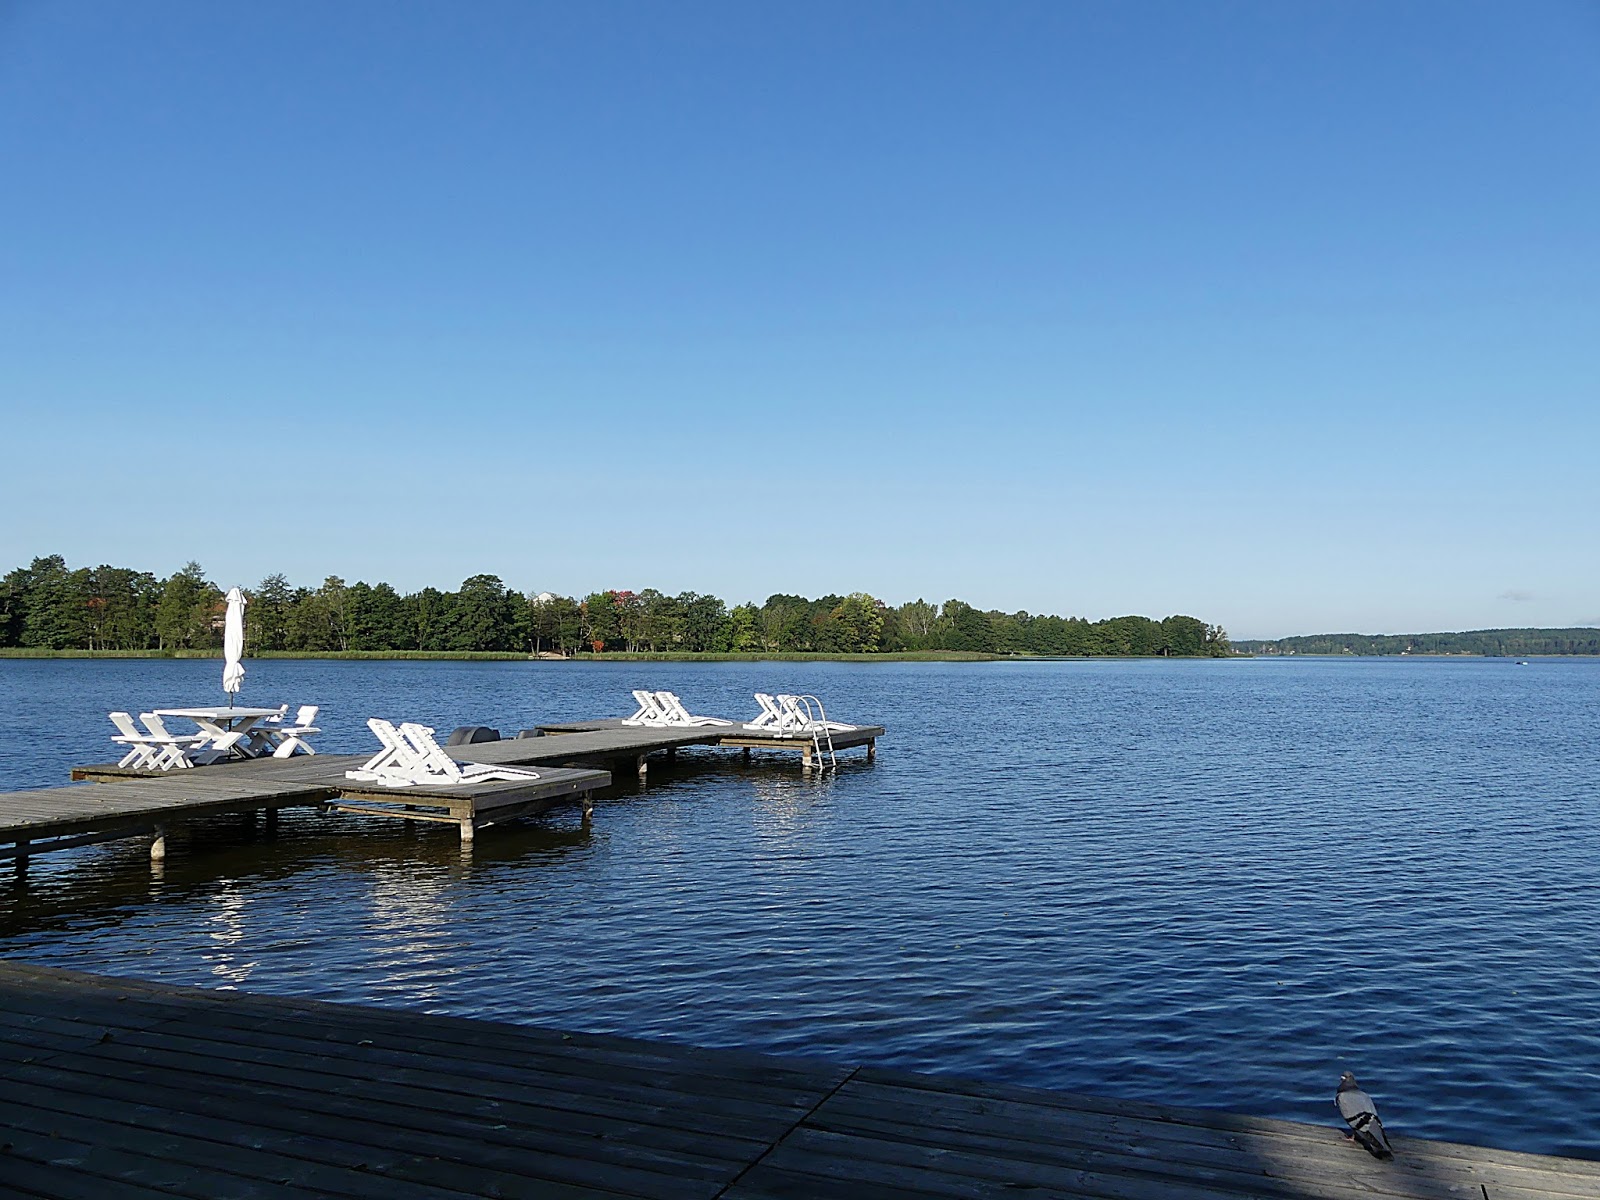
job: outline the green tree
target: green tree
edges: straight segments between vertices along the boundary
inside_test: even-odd
[[[282,573],[274,573],[263,578],[249,597],[245,627],[247,649],[254,654],[264,651],[282,651],[289,648],[289,628],[295,593]]]
[[[845,597],[830,612],[830,649],[842,653],[859,653],[879,650],[884,624],[884,607],[881,602],[865,592],[857,592]]]
[[[163,583],[155,614],[156,629],[161,649],[213,649],[221,642],[222,592],[208,580],[199,564],[191,561]]]
[[[1164,637],[1164,648],[1166,653],[1175,656],[1201,656],[1209,653],[1207,646],[1208,626],[1196,618],[1183,615],[1174,615],[1163,619],[1160,624]]]
[[[692,592],[680,593],[676,600],[683,613],[683,632],[684,648],[692,652],[725,651],[729,643],[726,608],[722,600],[712,595],[702,595]]]
[[[561,653],[569,656],[577,652],[584,643],[586,623],[582,606],[572,597],[558,596],[552,601],[554,634],[557,648]]]
[[[49,649],[89,648],[91,643],[88,572],[70,572],[62,556],[51,556],[34,560],[29,569],[30,581],[24,606],[21,645]]]
[[[620,620],[616,602],[616,591],[593,592],[582,601],[585,635],[594,653],[601,653],[609,646],[615,647],[621,637]]]
[[[952,599],[945,602],[941,614],[946,627],[942,637],[943,649],[993,653],[996,649],[995,632],[988,616],[961,601]]]
[[[762,649],[759,628],[759,611],[751,602],[736,606],[729,612],[728,625],[730,649],[743,653]]]
[[[457,650],[490,651],[513,649],[520,641],[516,634],[516,624],[512,595],[497,575],[476,575],[464,581],[458,592],[450,630],[450,647]]]

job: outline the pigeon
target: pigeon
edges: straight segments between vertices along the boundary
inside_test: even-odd
[[[1352,1132],[1346,1138],[1357,1141],[1374,1156],[1380,1159],[1391,1159],[1393,1153],[1371,1097],[1360,1087],[1352,1073],[1346,1071],[1341,1078],[1333,1101]]]

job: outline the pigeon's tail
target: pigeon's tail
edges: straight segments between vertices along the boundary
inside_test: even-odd
[[[1393,1157],[1393,1152],[1385,1133],[1381,1122],[1374,1113],[1363,1113],[1350,1123],[1355,1137],[1368,1152],[1380,1159],[1389,1159]]]

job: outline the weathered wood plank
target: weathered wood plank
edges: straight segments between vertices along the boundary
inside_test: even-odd
[[[0,1139],[18,1150],[0,1154],[0,1190],[23,1191],[55,1169],[64,1180],[60,1194],[115,1200],[122,1195],[405,1195],[593,1195],[678,1200],[764,1197],[1010,1197],[1023,1193],[1139,1200],[1482,1200],[1594,1197],[1598,1165],[1402,1139],[1396,1163],[1381,1164],[1342,1144],[1333,1128],[939,1078],[448,1018],[86,976],[19,964],[0,966]]]

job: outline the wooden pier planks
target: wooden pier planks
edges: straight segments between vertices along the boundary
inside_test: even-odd
[[[686,740],[678,744],[701,744],[721,747],[780,750],[801,753],[807,766],[812,764],[814,746],[810,735],[777,736],[743,729],[741,723],[728,726],[711,726],[682,730]],[[625,726],[619,717],[594,721],[548,724],[537,727],[542,734],[559,738],[561,742],[579,738],[597,739],[604,736],[629,733],[665,734],[679,731]],[[885,727],[861,724],[848,731],[836,731],[831,734],[831,746],[835,751],[866,746],[869,759],[875,758],[877,739],[885,735]]]
[[[449,747],[450,754],[465,762],[536,767],[542,780],[513,785],[477,783],[444,789],[380,789],[348,781],[344,772],[363,763],[362,755],[313,755],[282,759],[267,758],[159,773],[103,763],[72,768],[72,779],[99,783],[99,788],[52,788],[0,795],[0,847],[0,858],[152,831],[171,819],[329,802],[344,812],[459,824],[463,839],[472,839],[474,829],[539,813],[578,798],[588,814],[591,793],[610,784],[610,774],[587,767],[631,760],[642,779],[649,756],[695,745],[751,748],[800,750],[807,768],[813,764],[810,738],[772,738],[727,726],[664,729],[626,726],[618,718],[546,727],[561,736],[519,738]],[[835,749],[865,745],[871,758],[882,727],[865,726],[833,736]]]
[[[11,1064],[0,1083],[0,1143],[0,1191],[13,1164],[58,1168],[65,1186],[117,1200],[123,1181],[167,1195],[434,1196],[496,1195],[714,1197],[847,1074],[847,1068],[770,1063],[752,1057],[378,1010],[173,989],[7,964],[0,967],[0,1044],[11,1049],[37,1043],[31,1061]],[[76,1038],[60,1028],[62,1011],[84,1028]]]
[[[119,1200],[135,1197],[395,1197],[431,1200],[477,1196],[696,1198],[928,1197],[1086,1196],[1134,1200],[1600,1200],[1600,1164],[1396,1137],[1397,1160],[1384,1164],[1345,1144],[1334,1124],[1311,1125],[889,1071],[380,1009],[191,989],[0,962],[0,1193]]]
[[[544,768],[536,781],[480,781],[450,788],[383,789],[349,780],[344,773],[366,761],[355,755],[314,755],[283,759],[266,758],[163,772],[137,772],[109,765],[73,768],[74,778],[102,781],[0,795],[0,843],[15,843],[15,850],[0,849],[0,857],[11,857],[83,842],[79,840],[50,843],[48,839],[101,840],[147,832],[174,821],[231,812],[270,810],[295,805],[319,805],[347,795],[380,802],[347,810],[422,820],[432,819],[456,822],[467,839],[474,828],[533,814],[577,800],[588,810],[588,795],[609,785],[610,775],[604,771]],[[434,810],[432,816],[406,810],[416,808]]]

